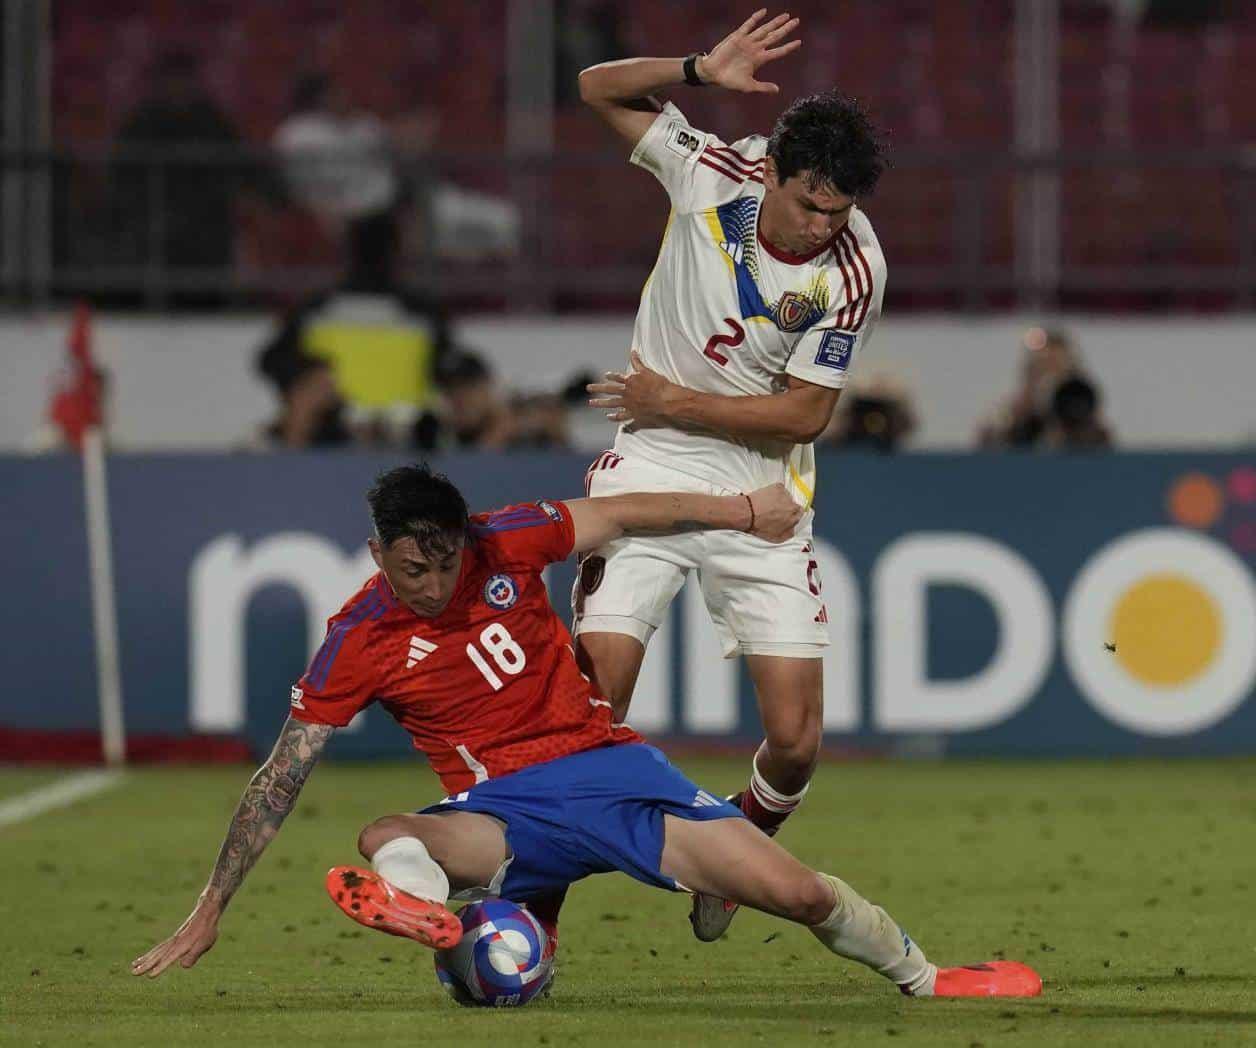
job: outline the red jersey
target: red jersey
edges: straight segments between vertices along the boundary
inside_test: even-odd
[[[326,639],[293,692],[291,716],[310,723],[343,726],[374,700],[380,702],[426,755],[448,794],[535,764],[604,745],[642,741],[632,729],[611,724],[611,704],[577,667],[569,632],[553,610],[540,572],[546,564],[569,557],[575,540],[570,512],[563,503],[541,501],[474,516],[454,595],[440,616],[423,619],[398,600],[380,571],[329,620]]]

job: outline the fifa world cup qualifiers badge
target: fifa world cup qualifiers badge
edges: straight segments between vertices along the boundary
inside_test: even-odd
[[[518,587],[512,576],[508,574],[498,574],[491,577],[486,581],[483,592],[484,600],[489,606],[499,610],[505,610],[510,608],[516,603],[518,596]]]
[[[855,341],[854,335],[831,329],[822,336],[815,359],[815,364],[842,371],[846,370],[849,364]]]

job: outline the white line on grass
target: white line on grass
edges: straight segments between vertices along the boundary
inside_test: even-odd
[[[120,782],[124,773],[116,768],[79,773],[0,803],[0,829],[33,818],[50,810],[70,804],[108,789]]]

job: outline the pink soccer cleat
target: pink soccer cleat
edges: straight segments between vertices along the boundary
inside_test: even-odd
[[[939,968],[934,988],[934,997],[1032,997],[1040,995],[1042,990],[1042,979],[1033,969],[1023,963],[1012,961],[993,961],[987,963],[949,968]]]
[[[449,949],[458,943],[462,935],[462,925],[458,918],[442,904],[416,897],[394,887],[373,871],[340,865],[329,870],[325,882],[328,893],[336,905],[348,916],[362,925],[394,935],[409,938],[434,949]]]

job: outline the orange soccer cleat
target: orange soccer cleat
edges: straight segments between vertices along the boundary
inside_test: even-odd
[[[934,988],[934,997],[1031,997],[1040,995],[1042,990],[1042,978],[1030,967],[1019,962],[1009,961],[993,961],[987,963],[949,968],[939,968]]]
[[[419,898],[394,887],[373,871],[347,866],[337,866],[328,871],[325,883],[328,893],[337,906],[348,916],[362,925],[394,935],[409,938],[434,949],[447,949],[456,945],[462,937],[462,926],[457,916],[440,903]]]

